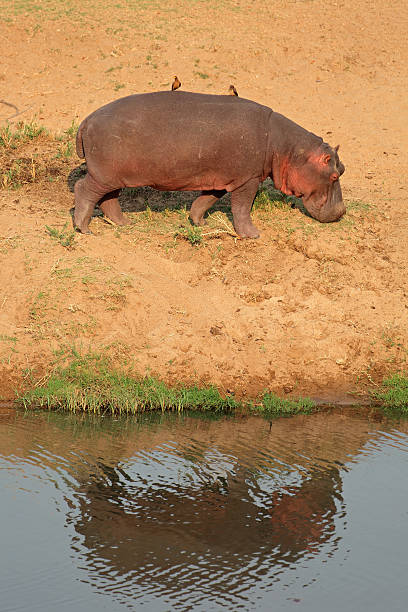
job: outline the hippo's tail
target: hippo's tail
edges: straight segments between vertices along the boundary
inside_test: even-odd
[[[79,126],[76,138],[76,151],[79,158],[85,158],[85,154],[83,144],[82,133],[84,126],[84,120]]]

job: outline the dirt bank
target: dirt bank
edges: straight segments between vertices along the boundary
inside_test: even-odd
[[[74,0],[63,10],[61,4],[0,1],[0,99],[16,107],[0,104],[1,127],[14,112],[21,112],[10,123],[35,119],[63,139],[39,134],[1,149],[0,232],[1,283],[0,322],[1,396],[9,399],[30,374],[45,372],[62,346],[107,350],[120,361],[131,362],[140,375],[149,371],[167,381],[215,383],[219,388],[251,395],[265,388],[283,394],[334,397],[378,382],[385,373],[405,367],[408,354],[407,221],[405,188],[408,165],[406,2],[365,1],[265,2],[175,2],[143,8],[133,3],[104,3],[104,10]],[[241,95],[268,105],[339,146],[346,169],[342,186],[349,212],[340,223],[322,226],[285,202],[270,205],[266,194],[260,196],[254,218],[263,235],[259,241],[236,240],[228,231],[228,206],[213,214],[210,226],[200,245],[193,245],[181,235],[189,229],[184,208],[193,196],[130,192],[123,203],[133,224],[121,231],[96,218],[92,222],[93,236],[70,237],[72,196],[66,179],[80,163],[72,151],[72,133],[61,133],[96,107],[121,95],[167,88],[176,73],[186,90],[225,93],[232,81]]]

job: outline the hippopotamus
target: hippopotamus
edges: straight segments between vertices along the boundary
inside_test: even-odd
[[[270,176],[276,188],[286,194],[302,198],[305,207],[312,217],[321,222],[337,221],[345,212],[339,178],[345,170],[338,156],[338,147],[332,148],[319,137],[268,107],[247,99],[228,95],[214,95],[185,92],[162,91],[128,96],[109,103],[90,114],[81,124],[77,132],[76,147],[78,156],[87,160],[87,175],[75,184],[74,227],[84,233],[89,233],[89,223],[96,203],[108,218],[121,226],[127,222],[118,202],[119,189],[126,187],[150,186],[159,190],[199,190],[202,194],[191,204],[190,219],[196,225],[203,225],[205,212],[226,192],[231,192],[231,207],[235,231],[241,238],[256,238],[260,235],[249,214],[260,183]]]

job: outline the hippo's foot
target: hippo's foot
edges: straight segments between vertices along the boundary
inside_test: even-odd
[[[234,224],[234,228],[237,234],[241,238],[256,239],[260,237],[260,232],[252,222],[241,224]]]
[[[99,206],[102,211],[107,219],[111,221],[114,225],[123,226],[128,225],[130,221],[123,213],[118,200],[118,192],[112,192],[104,197],[99,204]]]
[[[82,229],[77,226],[75,226],[75,230],[80,233],[87,235],[92,235],[92,233],[89,228],[90,227]]]
[[[81,211],[75,207],[73,214],[73,226],[75,230],[81,233],[86,234],[91,234],[89,227],[89,220],[87,215],[81,215]]]
[[[106,215],[108,214],[104,213],[104,220],[114,225],[121,226],[125,226],[131,223],[131,222],[123,213],[119,216],[111,215],[112,214]]]
[[[193,215],[190,211],[189,217],[193,225],[198,226],[203,226],[207,224],[207,221],[205,220],[203,215],[201,216]]]
[[[74,222],[74,229],[78,232],[84,234],[91,235],[92,233],[89,228],[89,226],[83,225],[82,227],[78,225]]]

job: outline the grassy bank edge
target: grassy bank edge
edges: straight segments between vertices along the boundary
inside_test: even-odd
[[[308,414],[318,408],[317,403],[308,398],[286,399],[267,391],[254,400],[237,400],[233,394],[222,395],[215,386],[206,387],[181,385],[169,386],[161,380],[152,376],[138,377],[131,373],[129,368],[115,366],[109,357],[93,353],[83,355],[73,352],[70,356],[53,368],[50,373],[38,380],[31,378],[25,390],[17,396],[17,404],[28,409],[42,408],[99,414],[134,414],[146,411],[179,411],[190,410],[208,412],[230,412],[243,411],[268,415]],[[389,412],[408,414],[408,373],[400,372],[385,379],[379,387],[369,392],[369,396],[373,405]]]
[[[378,388],[371,391],[370,394],[372,400],[375,404],[381,406],[384,410],[408,415],[408,372],[402,371],[394,374],[384,379],[382,383]]]
[[[27,408],[40,408],[66,410],[70,412],[86,412],[98,414],[134,414],[146,411],[180,411],[187,410],[221,412],[250,411],[267,414],[286,414],[309,413],[317,407],[310,398],[284,399],[266,391],[256,400],[239,401],[232,394],[222,395],[215,386],[206,387],[179,385],[171,387],[162,381],[152,376],[137,377],[125,368],[115,367],[109,357],[93,354],[80,355],[76,354],[63,364],[56,365],[50,373],[38,380],[32,379],[28,382],[26,390],[16,396],[17,404]]]

